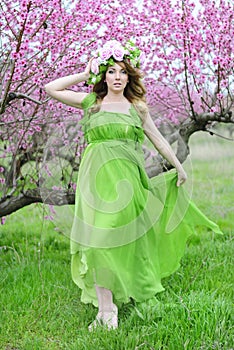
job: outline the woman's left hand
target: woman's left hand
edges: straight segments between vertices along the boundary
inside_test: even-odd
[[[187,175],[183,168],[177,171],[178,178],[177,183],[177,187],[181,186],[187,179]]]

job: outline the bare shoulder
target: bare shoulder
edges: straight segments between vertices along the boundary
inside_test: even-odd
[[[148,107],[146,102],[143,100],[135,100],[133,103],[135,107],[139,109],[140,110],[144,111],[148,111]]]

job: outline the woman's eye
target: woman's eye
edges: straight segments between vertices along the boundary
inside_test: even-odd
[[[113,70],[109,70],[108,73],[111,74],[115,72]]]
[[[122,70],[123,75],[124,74],[127,74],[126,70]]]

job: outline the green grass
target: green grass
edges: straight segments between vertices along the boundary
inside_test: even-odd
[[[52,223],[42,219],[44,214],[42,205],[33,205],[23,209],[7,218],[6,224],[0,227],[0,244],[1,286],[0,349],[13,350],[52,349],[74,350],[91,349],[144,350],[149,349],[178,350],[183,349],[200,350],[219,349],[229,350],[234,349],[233,336],[233,291],[233,270],[232,266],[234,219],[233,201],[234,185],[233,176],[234,161],[233,146],[230,142],[200,134],[193,136],[191,144],[191,161],[187,161],[185,165],[190,179],[187,186],[193,185],[193,199],[202,210],[222,228],[224,236],[216,236],[201,229],[198,235],[190,240],[179,270],[164,281],[165,292],[158,294],[155,299],[139,304],[130,303],[121,307],[119,311],[119,330],[109,332],[101,328],[90,334],[86,328],[96,315],[96,310],[93,306],[80,303],[80,292],[71,280],[70,267],[69,240],[54,230]]]

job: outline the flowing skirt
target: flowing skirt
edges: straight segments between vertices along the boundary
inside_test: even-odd
[[[173,170],[150,179],[145,172],[143,153],[134,141],[129,140],[125,142],[118,141],[100,142],[89,144],[85,152],[80,166],[76,196],[75,216],[71,235],[72,273],[72,278],[82,291],[81,302],[97,305],[97,299],[95,289],[95,284],[111,290],[115,301],[127,303],[132,298],[138,302],[152,298],[155,294],[164,290],[161,279],[175,272],[179,267],[188,238],[196,232],[196,225],[205,226],[217,233],[222,233],[217,225],[208,219],[196,206],[190,199],[184,188],[176,186],[177,173]]]

